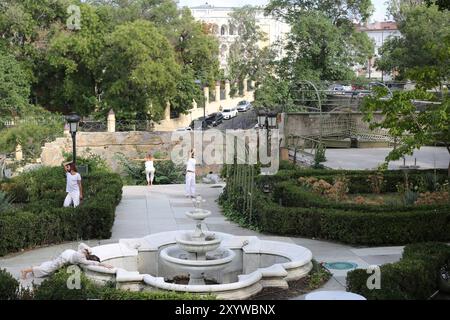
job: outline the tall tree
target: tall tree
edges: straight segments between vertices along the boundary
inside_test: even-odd
[[[427,88],[441,87],[450,78],[450,53],[448,49],[450,46],[450,11],[447,10],[439,11],[437,6],[428,6],[420,5],[403,10],[405,17],[397,24],[402,37],[388,39],[381,49],[381,57],[377,62],[377,67],[381,70],[390,72],[394,71],[398,74],[397,79],[409,79],[417,81],[420,86]]]
[[[229,22],[231,28],[237,36],[235,40],[230,47],[230,52],[228,58],[228,68],[227,72],[228,76],[232,82],[237,83],[247,78],[260,82],[271,73],[271,66],[275,58],[275,54],[273,48],[268,46],[263,47],[263,43],[268,40],[267,35],[261,29],[256,20],[256,16],[260,10],[258,7],[244,6],[244,7],[235,9],[230,15],[231,18]]]
[[[181,78],[180,68],[175,59],[174,51],[167,40],[151,22],[141,20],[130,23],[126,23],[118,27],[107,39],[102,61],[105,66],[103,85],[104,91],[103,109],[106,113],[111,107],[121,117],[135,115],[152,119],[157,121],[162,119],[167,102],[176,94],[177,79]]]
[[[271,0],[265,9],[267,14],[271,14],[285,20],[289,23],[297,22],[300,15],[304,15],[312,11],[318,11],[331,20],[334,25],[346,24],[350,21],[365,21],[369,18],[373,11],[371,0]]]
[[[82,27],[78,30],[70,30],[65,26],[55,26],[49,34],[48,45],[42,48],[43,55],[36,73],[39,80],[35,85],[37,101],[50,110],[64,112],[74,111],[86,116],[92,113],[99,107],[102,93],[101,89],[102,72],[105,66],[98,62],[105,45],[105,36],[112,31],[112,27],[94,7],[82,3],[80,6]]]

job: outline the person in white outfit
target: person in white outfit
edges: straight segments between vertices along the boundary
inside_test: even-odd
[[[67,195],[64,202],[64,207],[69,207],[73,204],[74,207],[79,207],[80,202],[83,198],[83,192],[80,174],[77,171],[76,165],[73,163],[65,164],[66,176],[67,181],[66,184],[66,189]]]
[[[47,277],[55,272],[59,269],[65,266],[70,265],[92,265],[101,266],[107,268],[112,268],[112,266],[105,264],[100,263],[100,259],[96,256],[92,255],[92,251],[90,247],[83,243],[81,243],[78,248],[78,251],[70,249],[64,251],[56,258],[50,261],[45,262],[38,266],[33,267],[21,271],[22,279],[26,279],[27,275],[31,273],[34,277],[39,278]]]
[[[148,153],[145,159],[134,159],[132,160],[141,161],[145,161],[145,170],[146,178],[148,185],[148,186],[152,186],[154,181],[156,168],[155,170],[154,163],[156,161],[167,161],[171,159],[155,159],[152,154]]]
[[[195,169],[196,165],[195,154],[194,150],[191,150],[189,159],[186,164],[186,197],[190,197],[193,198],[195,197],[196,187],[196,174]]]

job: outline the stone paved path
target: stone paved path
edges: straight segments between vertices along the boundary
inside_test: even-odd
[[[122,201],[116,211],[116,219],[113,227],[111,239],[92,241],[84,241],[92,246],[115,242],[123,238],[138,238],[150,234],[168,231],[194,229],[194,223],[183,214],[193,208],[192,201],[184,196],[184,186],[178,185],[167,185],[165,186],[141,187],[124,187]],[[240,227],[236,224],[227,220],[222,214],[216,201],[222,190],[222,186],[198,185],[196,190],[206,201],[204,208],[212,211],[213,215],[206,219],[209,229],[213,231],[228,233],[236,235],[254,235],[264,239],[294,243],[305,247],[311,250],[315,259],[319,262],[352,262],[363,268],[375,264],[383,264],[398,261],[404,247],[358,248],[336,243],[300,238],[275,236],[267,234],[262,234]],[[67,248],[76,248],[78,243],[68,243],[14,254],[0,258],[0,268],[5,268],[18,278],[21,269],[33,265],[39,264],[54,257]],[[345,280],[347,271],[331,270],[333,277],[321,290],[345,290]]]

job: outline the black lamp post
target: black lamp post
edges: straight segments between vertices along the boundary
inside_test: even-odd
[[[76,134],[78,130],[78,125],[81,119],[82,118],[75,113],[72,113],[67,116],[66,117],[66,121],[68,122],[69,126],[69,130],[71,134],[72,138],[73,146],[73,163],[76,164]]]
[[[277,127],[277,113],[275,112],[260,111],[258,114],[258,124],[260,128],[262,128],[266,129],[266,133],[267,153],[268,155],[270,152],[270,129],[273,129]]]

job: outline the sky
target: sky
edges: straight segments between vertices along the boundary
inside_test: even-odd
[[[207,2],[212,5],[217,6],[228,6],[233,7],[238,6],[242,6],[247,4],[252,5],[266,5],[270,0],[179,0],[180,6],[196,6],[205,4]],[[371,20],[374,21],[384,21],[386,13],[386,3],[385,5],[386,0],[371,0],[376,10]]]

